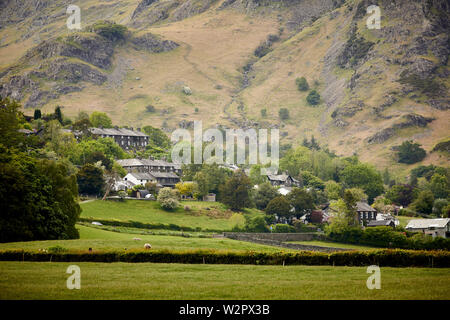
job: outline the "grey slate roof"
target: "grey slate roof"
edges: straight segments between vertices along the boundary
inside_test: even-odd
[[[396,225],[395,224],[393,220],[371,220],[368,224],[367,226],[369,227],[376,226],[390,226],[392,224]]]
[[[136,179],[141,180],[154,180],[154,176],[152,174],[146,173],[136,172],[135,174],[134,172],[129,174],[133,175]]]
[[[148,137],[145,133],[124,128],[91,128],[89,129],[91,133],[97,135],[118,136],[133,136],[144,137]]]
[[[376,210],[370,206],[365,202],[358,202],[356,203],[357,207],[357,211],[360,212],[376,212]]]
[[[426,229],[432,227],[441,228],[445,228],[450,221],[450,218],[441,218],[439,219],[414,219],[409,221],[406,227],[406,229]]]
[[[274,181],[279,181],[284,182],[288,179],[289,175],[283,174],[279,175],[268,175],[269,180]]]
[[[132,166],[141,166],[142,164],[142,162],[138,159],[120,159],[115,161],[123,167]]]

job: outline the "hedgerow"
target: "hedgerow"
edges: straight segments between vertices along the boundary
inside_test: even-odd
[[[376,265],[386,267],[450,267],[450,251],[425,251],[393,249],[382,249],[384,250],[352,251],[328,253],[309,251],[268,253],[249,251],[227,251],[205,250],[180,251],[158,250],[146,251],[140,250],[93,252],[80,251],[58,252],[51,253],[46,252],[15,250],[0,251],[0,261],[32,261],[41,262],[45,261],[62,262],[117,262],[140,263],[146,262],[159,263],[211,264],[243,264],[266,265],[320,265],[343,266],[361,266]]]

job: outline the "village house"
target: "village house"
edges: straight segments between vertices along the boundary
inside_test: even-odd
[[[124,168],[128,172],[145,172],[149,173],[154,172],[173,172],[179,175],[183,174],[182,173],[180,164],[176,164],[172,163],[162,160],[156,160],[152,158],[146,159],[137,158],[133,159],[124,159],[116,160],[116,162]]]
[[[126,183],[131,183],[132,186],[137,185],[144,185],[149,182],[156,182],[158,188],[165,187],[175,187],[176,183],[180,182],[180,177],[172,172],[150,172],[152,173],[144,172],[130,172],[122,179]]]
[[[362,225],[368,225],[369,221],[376,220],[377,215],[377,211],[366,202],[360,201],[356,203],[356,209],[358,216],[358,222]]]
[[[267,175],[267,178],[269,182],[270,182],[272,186],[280,186],[289,187],[300,186],[300,181],[297,180],[291,176],[285,173],[278,175],[270,175],[272,174]]]
[[[416,232],[420,232],[427,235],[431,235],[433,237],[437,237],[437,236],[446,238],[450,238],[450,218],[440,218],[438,219],[416,219],[410,220],[405,228],[407,231]]]
[[[360,225],[364,225],[366,226],[371,222],[369,221],[373,221],[377,220],[377,211],[369,205],[368,204],[367,202],[360,201],[356,203],[356,207],[358,222]],[[328,205],[323,208],[324,217],[324,221],[325,219],[327,220],[332,217],[334,212],[336,212]]]
[[[89,130],[93,136],[105,138],[108,137],[113,138],[117,144],[126,150],[134,148],[140,149],[145,148],[148,144],[149,140],[149,136],[142,132],[139,127],[136,132],[132,127],[130,129],[126,128],[119,128],[117,125],[113,128],[101,128],[103,127],[95,128],[90,128]]]

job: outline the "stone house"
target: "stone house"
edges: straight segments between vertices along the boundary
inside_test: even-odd
[[[416,219],[410,220],[405,229],[409,231],[416,232],[420,232],[427,235],[431,235],[433,237],[437,237],[437,236],[446,238],[450,238],[450,218],[440,218],[438,219]]]

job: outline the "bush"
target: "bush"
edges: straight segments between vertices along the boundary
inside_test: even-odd
[[[279,116],[281,120],[285,120],[289,119],[289,110],[285,108],[280,108],[279,111]]]
[[[276,233],[295,233],[296,231],[296,229],[292,226],[285,224],[276,224],[273,229],[272,231]]]
[[[169,188],[163,188],[159,191],[157,199],[162,208],[166,210],[172,210],[178,207],[179,203],[178,201],[179,199],[179,195],[177,191],[173,189]]]
[[[269,229],[266,222],[264,217],[260,215],[252,218],[248,218],[246,215],[246,222],[244,226],[244,230],[242,231],[249,232],[253,232],[264,233],[269,231]]]
[[[156,109],[155,108],[153,105],[147,105],[146,107],[146,111],[151,113],[155,112]]]
[[[328,240],[345,243],[361,244],[378,247],[391,248],[413,249],[420,250],[438,250],[436,249],[450,250],[450,239],[438,238],[440,237],[432,238],[431,236],[419,235],[415,233],[410,233],[400,232],[384,226],[377,227],[373,227],[363,230],[357,227],[349,228],[339,232],[331,231],[328,227],[326,230],[326,235]]]
[[[421,149],[421,145],[417,143],[413,143],[412,141],[405,141],[399,146],[398,151],[398,162],[401,163],[412,164],[420,161],[424,159],[426,155],[426,151],[422,148]]]
[[[309,85],[306,79],[307,78],[301,77],[296,79],[296,84],[298,88],[299,91],[305,91],[309,90]]]
[[[315,90],[311,90],[306,99],[309,104],[312,105],[318,105],[320,102],[320,94]]]

